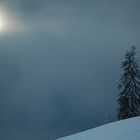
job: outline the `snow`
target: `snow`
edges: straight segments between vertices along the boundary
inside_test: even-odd
[[[134,118],[127,119],[120,121],[119,121],[105,125],[89,130],[76,134],[69,136],[58,139],[59,140],[139,140],[140,138],[140,117],[136,117]]]

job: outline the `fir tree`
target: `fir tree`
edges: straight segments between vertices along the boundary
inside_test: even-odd
[[[135,51],[135,47],[133,46],[130,51],[126,53],[124,62],[122,64],[123,73],[121,78],[120,83],[118,87],[120,91],[120,92],[118,100],[119,105],[118,112],[118,116],[117,116],[119,120],[137,116],[140,115],[140,72],[138,63],[135,58],[136,53]]]

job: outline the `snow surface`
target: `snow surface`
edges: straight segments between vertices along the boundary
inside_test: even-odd
[[[128,119],[120,121],[119,121],[105,125],[89,130],[79,133],[69,136],[58,139],[59,140],[140,140],[140,117],[136,117],[134,118]]]

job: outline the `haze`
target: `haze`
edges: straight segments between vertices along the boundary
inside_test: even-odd
[[[9,32],[4,34],[0,34],[0,84],[0,139],[3,140],[32,140],[30,139],[39,140],[52,140],[67,135],[95,127],[104,123],[105,114],[115,115],[117,107],[117,97],[118,93],[117,84],[121,74],[120,66],[125,53],[133,45],[137,46],[138,58],[140,58],[140,38],[139,40],[140,32],[140,7],[139,9],[140,2],[137,0],[80,0],[33,0],[4,0],[0,3],[6,10],[10,12],[9,22],[14,19],[11,23],[15,28]]]

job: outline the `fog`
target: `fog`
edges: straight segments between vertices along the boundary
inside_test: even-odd
[[[36,140],[43,139],[52,140],[63,136],[78,132],[104,124],[105,114],[116,115],[118,90],[117,86],[121,73],[120,66],[125,53],[134,44],[137,48],[137,58],[139,58],[140,52],[139,48],[140,44],[139,37],[140,33],[139,24],[139,1],[135,0],[120,1],[110,0],[105,1],[101,0],[87,1],[82,0],[70,1],[66,0],[56,1],[51,1],[41,0],[37,1],[31,0],[15,0],[11,1],[9,0],[0,2],[13,14],[17,14],[24,26],[24,30],[17,30],[7,34],[6,33],[0,34],[0,90],[0,139],[5,140],[9,139],[13,140],[32,139]]]

